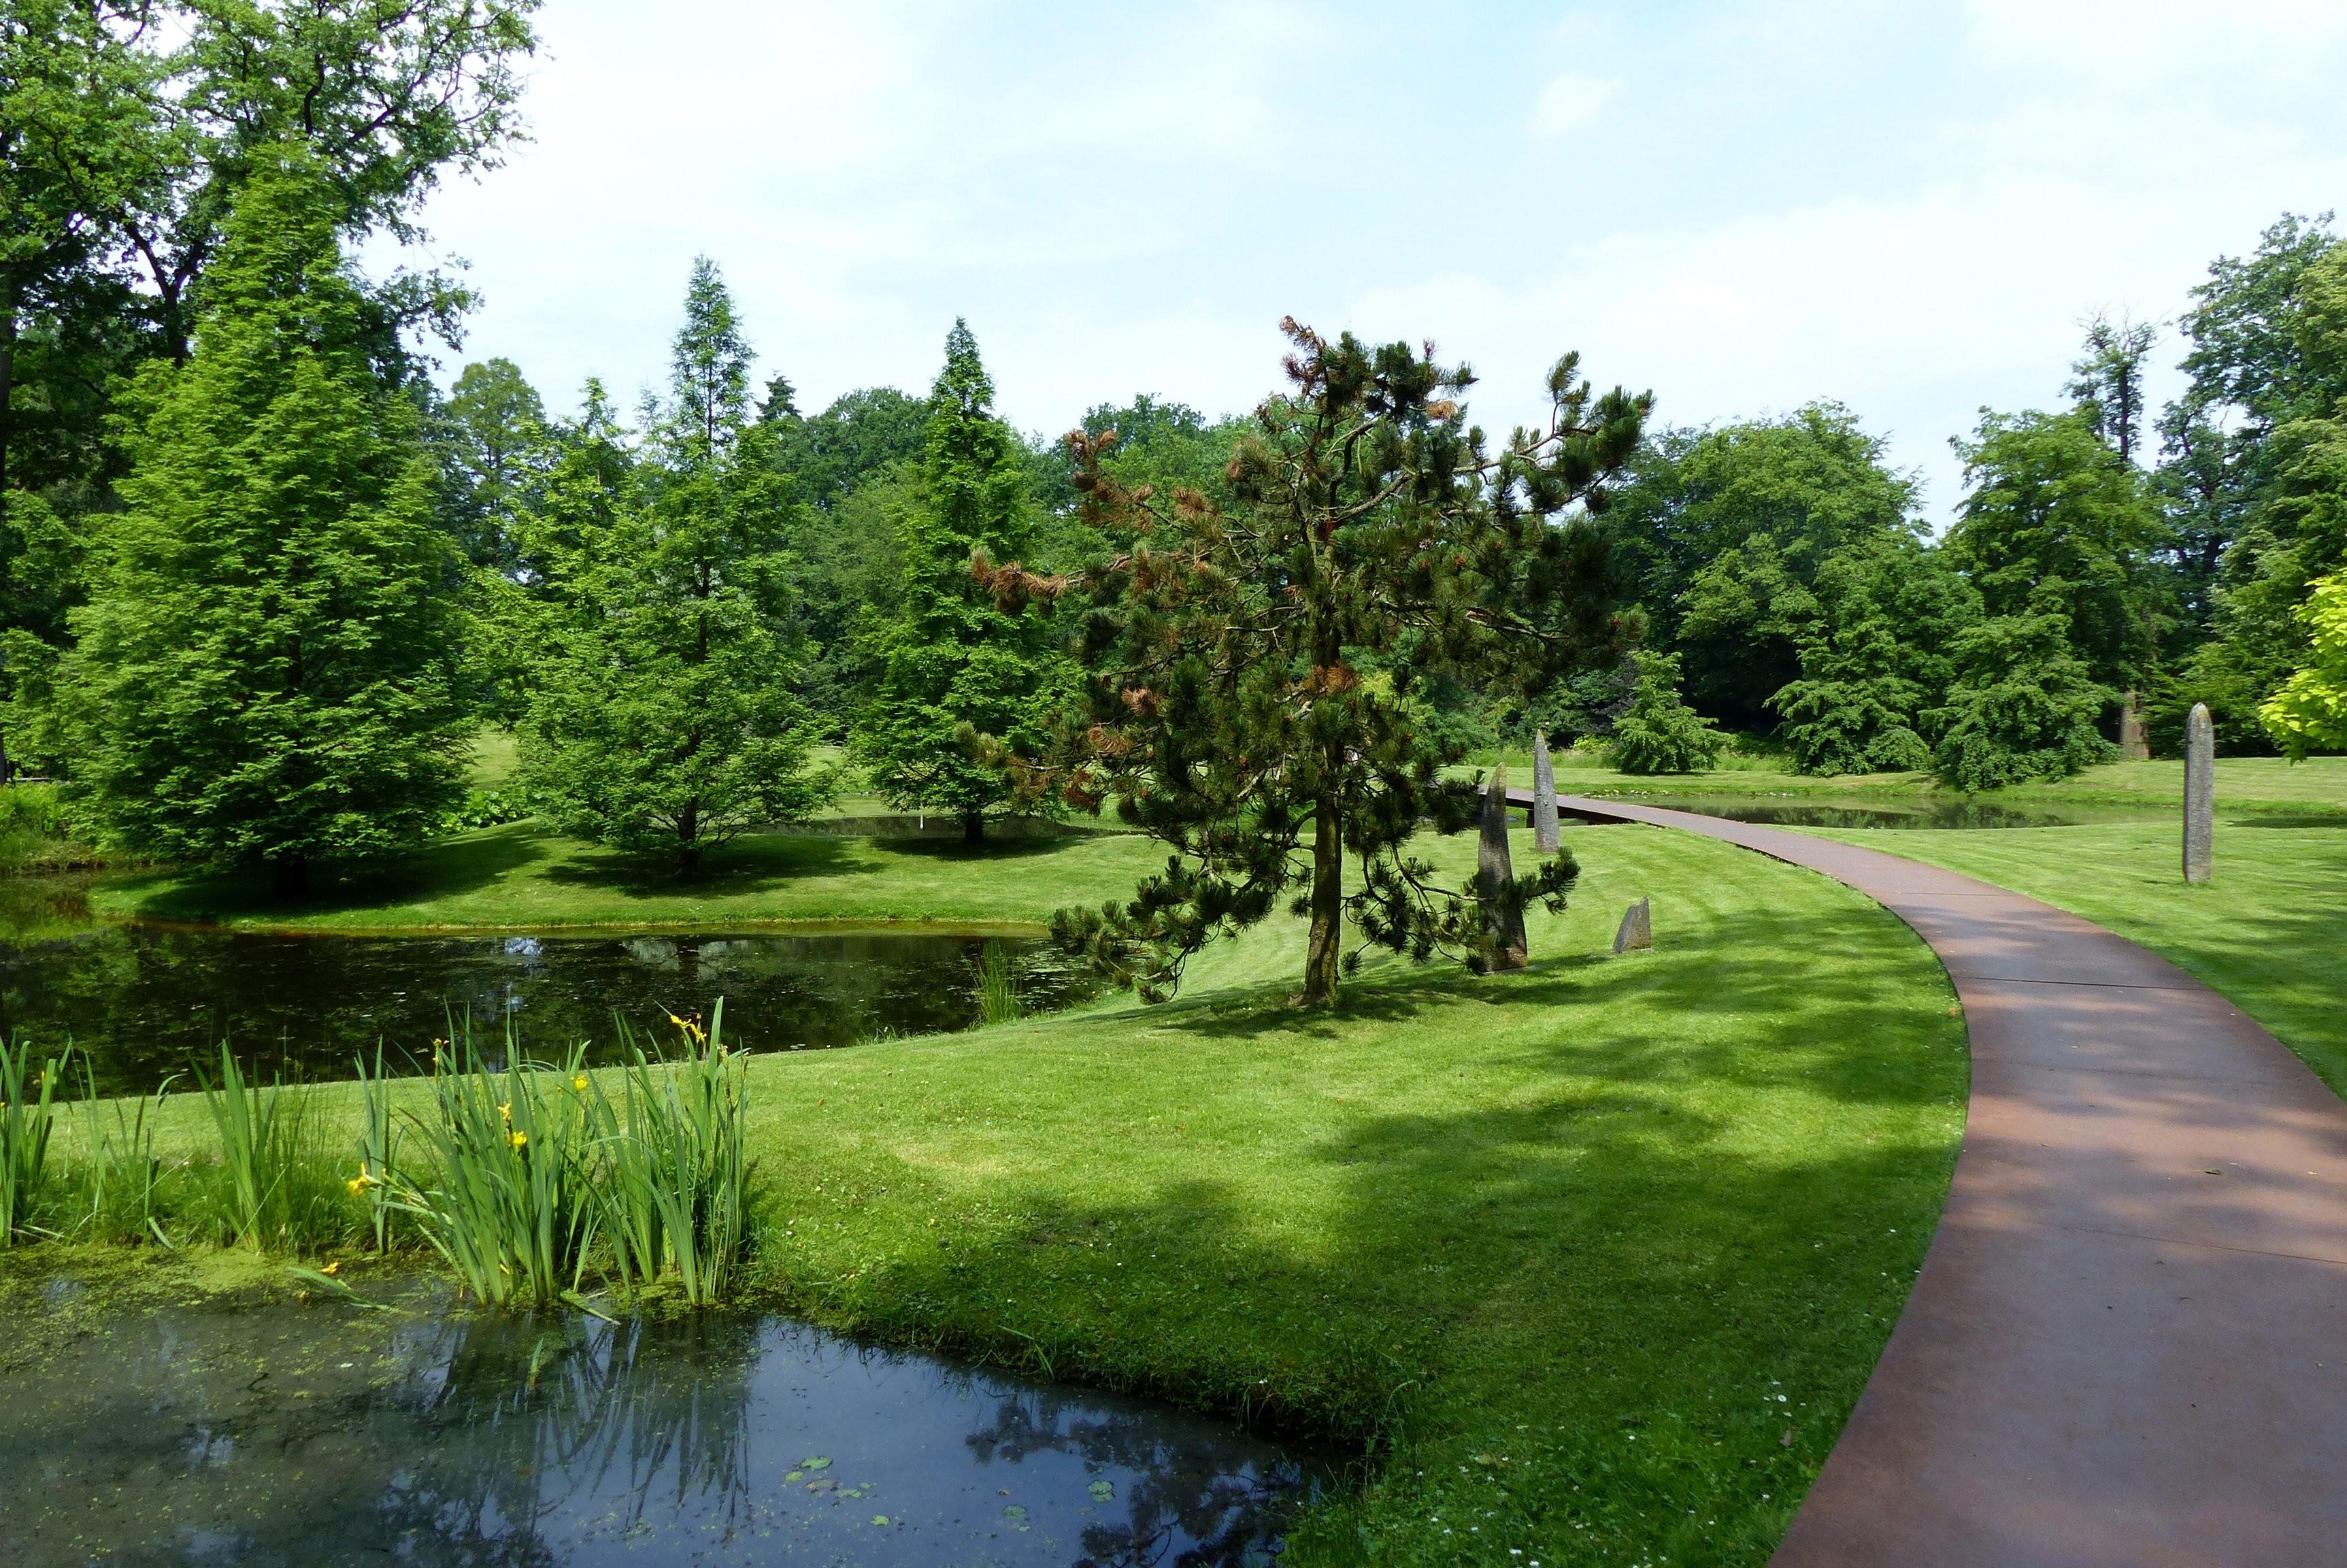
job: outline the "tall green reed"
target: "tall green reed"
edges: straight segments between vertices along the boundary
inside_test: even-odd
[[[371,1074],[364,1054],[354,1060],[361,1091],[363,1121],[358,1143],[359,1172],[347,1184],[350,1196],[364,1201],[374,1249],[380,1254],[388,1250],[393,1215],[395,1210],[393,1179],[399,1154],[400,1128],[393,1114],[391,1090],[384,1070],[383,1048],[378,1044]]]
[[[999,941],[986,941],[976,967],[975,1003],[979,1024],[989,1026],[1016,1020],[1026,1012],[1023,988],[1015,960],[1008,945]]]
[[[620,1093],[616,1105],[600,1081],[589,1080],[600,1154],[596,1185],[617,1274],[622,1284],[649,1285],[672,1279],[688,1303],[709,1306],[724,1297],[738,1277],[750,1241],[750,1179],[754,1166],[745,1152],[749,1091],[743,1061],[723,1044],[723,1001],[718,1002],[708,1028],[671,1015],[681,1047],[673,1053],[648,1051],[642,1040],[621,1021],[620,1041],[630,1059],[618,1074]]]
[[[168,1079],[150,1095],[107,1100],[98,1095],[93,1067],[84,1057],[84,1091],[77,1111],[81,1144],[86,1159],[82,1173],[87,1199],[77,1229],[94,1239],[118,1241],[153,1238],[169,1243],[160,1225],[162,1163],[156,1147],[156,1123],[173,1079]]]
[[[227,1043],[220,1045],[220,1081],[217,1088],[199,1071],[199,1083],[219,1137],[221,1170],[225,1184],[225,1227],[232,1243],[253,1251],[261,1251],[273,1228],[269,1223],[279,1211],[297,1140],[299,1112],[291,1112],[281,1085],[249,1081]]]
[[[56,1176],[47,1159],[56,1116],[56,1092],[68,1052],[43,1060],[36,1069],[32,1042],[0,1043],[0,1249],[46,1233],[35,1226],[34,1216],[43,1205]]]
[[[455,1031],[459,1040],[436,1054],[432,1077],[432,1114],[411,1119],[429,1163],[392,1167],[393,1207],[412,1216],[425,1237],[456,1272],[464,1289],[487,1305],[535,1307],[578,1294],[592,1249],[600,1206],[593,1196],[592,1135],[588,1121],[581,1050],[562,1065],[529,1062],[508,1034],[505,1067],[494,1070],[481,1059],[466,1025]]]

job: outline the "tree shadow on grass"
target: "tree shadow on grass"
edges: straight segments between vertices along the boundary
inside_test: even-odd
[[[143,919],[199,923],[248,917],[280,918],[355,913],[395,903],[453,897],[477,891],[549,855],[544,834],[526,824],[512,824],[432,843],[395,860],[325,863],[313,868],[311,891],[291,898],[276,895],[266,870],[247,868],[197,873],[158,871],[116,880],[112,887],[133,897],[135,913]]]
[[[745,837],[707,853],[699,867],[685,872],[665,858],[607,848],[589,848],[545,869],[544,880],[565,887],[595,888],[630,897],[651,898],[679,895],[740,896],[768,890],[798,879],[841,875],[857,869],[854,840],[830,835],[762,835]]]

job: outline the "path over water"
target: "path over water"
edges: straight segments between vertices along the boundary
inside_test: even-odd
[[[1845,1430],[1773,1560],[1778,1565],[1993,1565],[2338,1564],[2347,1558],[2347,1105],[2255,1021],[2179,968],[2088,921],[1984,883],[1865,848],[1666,809],[1573,797],[1560,803],[1575,818],[1639,822],[1705,834],[1826,874],[1880,901],[1915,929],[1946,966],[1965,1008],[1973,1071],[1967,1128],[1948,1204],[1908,1304]]]

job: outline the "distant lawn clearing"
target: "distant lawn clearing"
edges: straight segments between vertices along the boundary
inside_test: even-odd
[[[773,1202],[757,1276],[765,1300],[840,1327],[1254,1416],[1374,1460],[1364,1492],[1334,1500],[1304,1522],[1292,1557],[1306,1562],[1764,1563],[1837,1436],[1898,1315],[1936,1222],[1961,1135],[1968,1068],[1950,985],[1924,947],[1891,915],[1825,878],[1690,835],[1624,825],[1571,831],[1585,876],[1565,917],[1533,917],[1532,970],[1497,979],[1375,963],[1331,1016],[1290,1010],[1302,933],[1285,919],[1204,958],[1179,1001],[1153,1010],[1126,1000],[972,1033],[753,1059],[755,1143]],[[1655,952],[1605,956],[1624,904],[1655,897]],[[1029,919],[1078,878],[996,877]],[[166,1145],[196,1147],[203,1108],[184,1095],[167,1112]],[[1473,854],[1465,837],[1436,845],[1454,872]],[[321,1111],[349,1110],[349,1086],[323,1086]],[[1146,846],[1074,843],[1092,855]]]

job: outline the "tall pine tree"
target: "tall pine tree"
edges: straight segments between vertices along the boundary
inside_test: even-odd
[[[789,481],[767,448],[774,432],[751,422],[748,350],[717,269],[697,260],[672,356],[671,384],[643,458],[624,471],[610,461],[608,433],[589,428],[548,489],[563,513],[529,535],[543,543],[550,580],[539,596],[553,624],[523,740],[530,785],[565,827],[622,848],[663,854],[683,873],[697,868],[705,851],[761,823],[787,821],[809,813],[828,795],[828,777],[809,766],[810,722],[794,690],[804,657],[788,630],[788,538],[796,512]]]
[[[1000,769],[979,759],[989,742],[1028,753],[1040,745],[1067,687],[1068,665],[1056,650],[1050,619],[1007,610],[973,574],[973,565],[1016,564],[1031,549],[1030,506],[1020,443],[992,410],[993,387],[966,323],[958,319],[949,334],[925,435],[921,503],[904,522],[901,538],[902,609],[895,618],[869,628],[865,638],[882,671],[877,696],[861,716],[853,741],[872,782],[890,802],[959,816],[967,844],[981,843],[985,819],[1012,804],[1012,788]]]
[[[343,266],[335,234],[344,210],[306,153],[270,149],[230,219],[189,365],[149,364],[131,393],[126,511],[105,522],[88,603],[71,617],[78,644],[62,664],[57,700],[74,787],[117,838],[147,852],[208,862],[265,861],[283,894],[302,890],[318,858],[383,851],[427,830],[454,798],[471,726],[456,691],[458,557],[433,518],[434,477],[414,405],[377,374],[388,337],[381,316]]]

